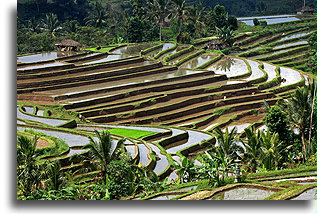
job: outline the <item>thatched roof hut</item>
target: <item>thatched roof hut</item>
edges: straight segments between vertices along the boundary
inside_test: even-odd
[[[55,44],[56,47],[61,51],[77,51],[80,45],[81,44],[73,40],[67,39],[65,40],[64,40],[59,43]]]

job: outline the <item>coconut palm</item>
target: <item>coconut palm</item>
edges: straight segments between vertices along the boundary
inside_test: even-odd
[[[125,139],[120,139],[117,143],[115,147],[114,146],[114,142],[111,137],[110,133],[107,131],[103,131],[99,132],[95,129],[96,138],[89,136],[90,140],[91,143],[87,146],[90,150],[90,153],[92,161],[100,170],[101,171],[101,175],[103,178],[106,183],[106,181],[107,167],[111,161],[118,160],[119,160],[125,151],[124,148],[124,143]]]
[[[54,38],[56,33],[59,29],[61,29],[60,25],[59,27],[59,22],[56,14],[50,13],[48,15],[47,13],[45,17],[42,21],[43,30],[49,32]]]
[[[38,156],[36,150],[36,145],[39,138],[36,136],[32,138],[22,135],[17,137],[17,182],[18,188],[25,197],[31,194],[32,190],[37,188],[43,182],[41,182],[44,177],[43,169],[43,165],[37,164]]]
[[[179,35],[181,32],[182,28],[182,24],[186,21],[187,17],[187,13],[186,0],[172,0],[171,3],[172,7],[172,11],[173,17],[177,22],[177,24],[179,31]]]
[[[279,138],[278,133],[274,133],[272,134],[268,131],[259,131],[258,130],[261,143],[261,154],[260,152],[259,158],[262,162],[263,166],[266,170],[270,170],[277,169],[279,166],[283,157],[282,156],[281,154],[282,150],[282,144],[283,142],[279,140]]]
[[[96,2],[93,6],[92,12],[85,18],[86,25],[89,25],[95,27],[101,27],[105,24],[108,17],[105,9],[100,2]]]
[[[170,0],[150,0],[148,3],[149,12],[149,16],[156,21],[159,25],[160,32],[159,35],[159,40],[162,41],[162,29],[164,21],[165,16],[170,12],[168,8],[170,4]]]
[[[234,159],[238,157],[239,155],[239,153],[243,153],[244,151],[242,145],[238,144],[237,133],[237,129],[235,126],[230,132],[228,128],[226,128],[224,132],[218,127],[216,127],[213,132],[213,135],[216,139],[218,145],[215,147],[218,147],[221,151],[225,158]]]
[[[206,32],[206,26],[205,21],[207,13],[207,11],[206,7],[203,6],[202,2],[200,2],[196,5],[192,5],[187,8],[188,12],[188,20],[195,24],[194,25],[196,30],[196,32],[195,32],[198,37],[204,36]]]
[[[244,130],[244,131],[246,135],[246,139],[242,141],[243,144],[245,148],[245,153],[244,158],[246,163],[249,165],[252,172],[255,172],[259,163],[259,158],[261,151],[260,131],[256,131],[254,127],[250,128],[249,127]]]
[[[304,155],[304,159],[306,160],[309,154],[313,153],[315,151],[309,151],[309,148],[313,148],[310,144],[312,143],[311,140],[315,134],[315,122],[314,118],[316,117],[315,110],[315,104],[316,84],[314,80],[313,82],[308,84],[303,87],[296,90],[292,97],[284,101],[283,106],[284,110],[287,114],[288,119],[290,122],[292,127],[298,130],[301,138],[302,146],[302,151]]]

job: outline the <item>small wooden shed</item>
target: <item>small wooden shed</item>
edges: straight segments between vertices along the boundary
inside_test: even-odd
[[[58,50],[63,51],[78,51],[79,49],[80,43],[77,42],[73,40],[70,39],[64,40],[57,44],[54,45],[56,46]]]

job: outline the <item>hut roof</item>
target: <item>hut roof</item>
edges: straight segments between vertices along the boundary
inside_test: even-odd
[[[56,45],[62,46],[66,46],[75,47],[79,46],[80,43],[79,43],[75,41],[70,39],[65,39],[67,40],[64,40],[57,44]]]

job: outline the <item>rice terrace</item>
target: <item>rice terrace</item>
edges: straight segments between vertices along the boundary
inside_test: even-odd
[[[300,1],[292,0],[282,6],[276,7],[286,1],[265,1],[253,0],[253,7],[242,1],[240,11],[229,1],[162,0],[96,1],[35,1],[18,0],[17,107],[17,200],[24,200],[316,200],[315,96],[316,92],[315,76],[316,64],[316,21],[314,1]]]

